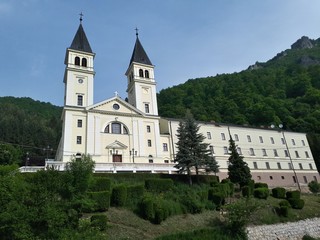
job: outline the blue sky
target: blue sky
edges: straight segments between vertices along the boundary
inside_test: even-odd
[[[47,0],[0,0],[0,96],[28,97],[61,106],[63,105],[64,86],[63,82],[65,49],[69,47],[79,25],[79,13],[84,12],[83,25],[92,48],[95,53],[95,103],[114,96],[116,90],[122,98],[126,97],[126,78],[124,74],[127,69],[135,41],[135,28],[139,27],[139,38],[155,68],[158,91],[165,88],[180,84],[192,78],[213,76],[217,74],[239,72],[257,61],[262,62],[269,60],[278,53],[289,48],[299,37],[306,36],[315,39],[320,38],[320,0],[314,0],[189,0]]]

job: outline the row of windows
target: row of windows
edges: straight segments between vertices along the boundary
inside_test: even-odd
[[[150,78],[149,75],[149,71],[147,70],[139,69],[139,77],[144,78]],[[130,73],[129,78],[130,82],[132,82],[133,78],[134,78],[133,73],[132,71],[131,74]]]
[[[303,176],[304,183],[308,183],[308,180],[306,176]],[[295,177],[296,176],[292,176],[292,179],[294,183],[297,183],[297,181]],[[317,182],[318,180],[316,176],[313,176],[313,180]],[[257,177],[259,181],[262,180],[261,176],[257,176]],[[272,180],[273,180],[273,176],[269,176],[269,179]],[[283,176],[281,176],[281,179],[283,180],[286,178]]]
[[[249,155],[252,156],[256,156],[255,151],[253,148],[249,148]],[[230,154],[229,150],[227,146],[225,146],[223,147],[224,151],[224,154]],[[277,149],[273,149],[273,153],[274,157],[279,157]],[[268,156],[267,151],[266,149],[261,149],[262,151],[262,156]],[[212,154],[214,154],[214,148],[211,144],[209,147],[209,148]],[[237,151],[239,155],[242,155],[242,151],[240,147],[237,147]],[[288,150],[285,149],[284,152],[285,157],[289,157],[289,153]],[[293,152],[295,152],[295,156],[296,158],[300,158],[299,152],[297,150]],[[308,151],[305,151],[305,156],[306,158],[310,158]]]
[[[265,162],[265,168],[261,168],[264,169],[271,169],[270,166],[269,162]],[[260,169],[258,168],[258,164],[257,162],[253,162],[253,168],[256,169]],[[282,169],[282,166],[280,162],[277,162],[277,167],[278,169]],[[299,169],[302,170],[304,169],[302,163],[297,164],[299,165]],[[289,169],[293,169],[292,166],[292,164],[290,163],[288,163],[288,167]],[[309,164],[309,168],[312,170],[313,170],[313,166],[310,162]]]
[[[235,141],[239,141],[239,138],[238,134],[234,134],[234,139]],[[226,138],[225,133],[221,133],[221,138],[222,140],[226,140]],[[264,140],[262,136],[259,136],[259,141],[260,143],[264,143]],[[211,132],[207,132],[207,139],[211,139],[212,138],[211,136]],[[250,135],[247,135],[247,140],[248,142],[252,142],[252,140]],[[270,137],[270,140],[271,144],[275,144],[275,141],[273,137]],[[291,139],[292,145],[296,145],[295,139]],[[284,144],[286,143],[284,138],[281,138],[281,143]],[[305,146],[305,141],[303,140],[301,140],[302,146]]]
[[[81,61],[80,60],[80,57],[76,56],[78,57],[75,57],[74,64],[78,66],[80,66],[80,63],[81,62],[81,66],[86,67],[87,67],[87,59],[86,58],[82,58]]]

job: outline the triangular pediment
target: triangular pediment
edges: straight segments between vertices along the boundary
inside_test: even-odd
[[[143,115],[145,114],[117,96],[114,97],[106,100],[87,107],[87,111],[97,111],[114,114],[120,114],[139,115]]]
[[[127,149],[127,146],[124,144],[116,140],[116,141],[106,146],[106,149]]]

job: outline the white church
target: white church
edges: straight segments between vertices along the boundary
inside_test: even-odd
[[[48,161],[46,165],[51,165],[62,171],[73,155],[90,154],[95,162],[95,172],[139,172],[162,173],[175,173],[174,162],[174,157],[177,151],[176,143],[177,139],[176,135],[180,119],[173,119],[163,118],[158,115],[157,94],[154,66],[145,51],[137,34],[133,51],[126,74],[127,80],[127,95],[125,101],[117,95],[98,103],[93,103],[94,95],[94,56],[81,22],[70,47],[66,49],[65,63],[66,67],[63,81],[65,86],[64,105],[62,116],[63,125],[62,136],[54,161]],[[218,175],[222,179],[227,177],[229,136],[231,135],[236,142],[238,151],[244,158],[250,168],[254,181],[266,182],[271,186],[295,186],[304,185],[313,180],[320,180],[308,142],[305,134],[274,129],[255,128],[207,122],[199,122],[200,130],[205,137],[213,155],[220,166]]]

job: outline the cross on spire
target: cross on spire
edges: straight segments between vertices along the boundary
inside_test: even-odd
[[[138,38],[138,32],[139,30],[136,26],[135,31],[136,31],[136,35]]]
[[[80,15],[80,22],[81,24],[83,19],[82,16],[83,18],[83,13],[82,12],[78,15]]]

